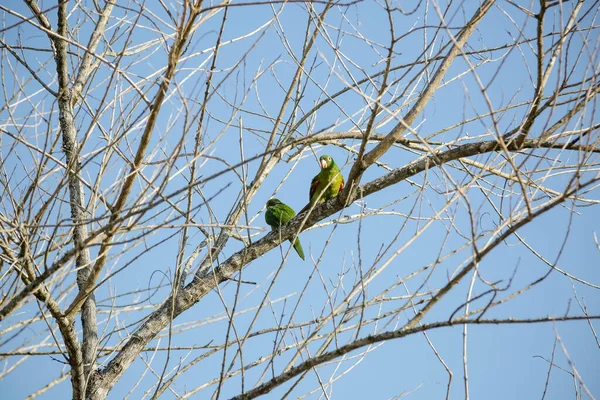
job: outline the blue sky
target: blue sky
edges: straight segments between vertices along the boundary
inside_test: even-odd
[[[379,209],[388,213],[345,224],[329,224],[312,229],[300,235],[308,261],[303,262],[291,252],[267,295],[273,303],[262,310],[253,326],[253,310],[235,317],[235,327],[241,334],[275,326],[277,319],[299,323],[329,314],[371,266],[379,270],[390,257],[390,263],[364,290],[368,301],[402,279],[387,295],[396,298],[367,308],[363,317],[371,318],[404,305],[402,296],[438,288],[471,256],[468,240],[472,226],[463,200],[456,201],[422,233],[416,233],[453,198],[451,179],[465,185],[465,194],[475,211],[478,234],[490,233],[502,222],[482,192],[489,191],[494,204],[506,217],[512,208],[522,209],[520,187],[491,174],[477,180],[481,185],[467,185],[471,178],[455,164],[427,171],[359,201],[327,220]],[[278,22],[233,43],[228,42],[262,27],[282,5],[230,8],[216,68],[214,85],[223,81],[209,102],[205,130],[205,143],[216,140],[199,172],[204,178],[240,161],[240,130],[235,124],[241,124],[245,159],[262,153],[296,66],[290,54],[301,55],[308,18],[305,4],[286,4]],[[600,396],[600,382],[596,378],[600,349],[586,321],[560,323],[468,326],[467,358],[471,399],[541,398],[554,345],[557,369],[553,367],[545,399],[575,398],[571,361],[594,397]],[[446,79],[412,127],[421,138],[435,134],[432,143],[495,137],[490,118],[485,118],[439,133],[444,129],[488,111],[488,99],[495,110],[532,99],[531,73],[534,69],[534,48],[524,45],[517,49],[493,51],[469,59],[486,89],[484,97],[466,62],[459,57],[449,70]],[[380,3],[367,2],[331,10],[326,19],[326,32],[344,56],[337,59],[328,38],[319,36],[306,64],[311,76],[294,117],[287,109],[280,132],[317,103],[355,81],[381,70],[389,38],[389,23]],[[114,246],[105,273],[117,271],[97,292],[102,343],[116,347],[169,292],[180,238],[175,227],[160,229],[139,246]],[[364,358],[356,358],[319,368],[319,374],[324,381],[357,363],[327,391],[334,398],[396,398],[402,394],[414,399],[444,398],[449,377],[422,333],[376,345]],[[600,285],[599,250],[594,240],[600,218],[599,206],[567,202],[531,222],[517,232],[531,247],[574,277]],[[113,138],[126,133],[133,148],[144,125],[136,120],[147,111],[131,90],[114,106],[101,100],[132,89],[122,78],[111,82],[111,70],[103,67],[92,79],[88,106],[76,109],[80,139],[90,130],[82,151],[88,181],[98,183],[109,200],[115,196],[113,185],[122,179],[124,162],[113,154],[107,172],[99,175],[106,142],[90,115],[90,109],[102,107],[101,124]],[[221,22],[222,11],[199,27],[185,53],[175,78],[179,90],[170,91],[154,132],[147,161],[159,161],[174,150],[187,127],[193,126],[204,90],[213,47]],[[315,156],[331,154],[346,177],[355,158],[346,148],[358,143],[347,141],[290,153],[275,167],[248,206],[249,225],[267,230],[262,213],[265,201],[275,196],[299,211],[307,202],[310,179],[319,171]],[[575,295],[597,316],[600,309],[598,290],[552,271],[545,280],[519,296],[486,312],[485,318],[530,318],[581,314]],[[478,268],[481,278],[508,289],[497,296],[504,298],[545,275],[549,267],[512,236],[482,260]],[[228,323],[223,306],[233,307],[237,287],[231,282],[201,300],[173,323],[190,328],[174,336],[172,346],[198,346],[223,343]],[[293,133],[294,138],[322,131],[340,132],[366,126],[365,95],[374,96],[373,85],[364,84],[362,93],[350,92],[325,105]],[[468,42],[470,49],[491,48],[513,42],[522,28],[526,38],[535,35],[535,21],[503,0],[491,9]],[[393,13],[398,42],[391,66],[415,62],[440,22],[433,3],[407,15]],[[9,398],[23,398],[62,373],[64,365],[49,356],[30,357],[0,382],[0,391]],[[289,247],[287,242],[244,267],[241,278],[258,284],[241,286],[237,311],[255,308],[262,300]],[[212,197],[211,214],[201,206],[193,217],[200,223],[224,223],[243,185],[234,172],[229,172],[201,186],[204,197]],[[429,339],[453,374],[450,398],[464,398],[462,325],[428,331]],[[165,352],[143,353],[116,384],[109,398],[151,396],[156,377],[145,371],[147,361],[159,375],[167,358]],[[151,98],[166,60],[164,43],[123,59],[128,74]],[[224,354],[218,351],[182,374],[172,387],[179,396],[218,376]],[[416,84],[417,70],[406,67],[392,73],[390,80],[398,80],[382,100],[393,111],[423,90],[424,80]],[[130,38],[126,33],[113,41],[116,50],[129,39],[134,46],[173,32],[168,23],[150,24],[153,17],[168,18],[159,8],[146,12]],[[29,117],[32,102],[45,112],[53,108],[52,98],[42,92],[11,111],[29,124],[37,123],[30,140],[39,144],[47,125],[54,131],[58,117]],[[588,66],[598,62],[598,31],[587,36],[575,35],[569,43],[570,54],[583,54],[570,79],[574,81],[592,74]],[[428,313],[423,323],[446,320],[465,301],[471,274]],[[1,148],[6,169],[13,171],[15,189],[19,194],[27,174],[18,166],[35,156],[20,147],[18,160],[5,139]],[[47,49],[47,38],[28,24],[4,32],[3,40],[13,45],[20,41]],[[269,353],[280,337],[273,334],[250,339],[243,351],[245,364]],[[545,159],[516,157],[525,169],[555,167],[552,157],[559,157],[560,166],[571,164],[578,155],[548,151]],[[398,328],[415,314],[409,308],[362,329],[361,336]],[[478,2],[454,4],[445,19],[453,34],[471,16]],[[35,322],[18,338],[2,346],[4,352],[29,342],[39,343],[47,326]],[[499,114],[497,127],[503,133],[520,124],[528,108],[523,105]],[[394,147],[379,160],[390,168],[399,168],[418,156],[404,148]],[[142,220],[147,227],[177,217],[168,203],[162,203]],[[183,172],[167,182],[163,193],[172,193],[187,184],[186,158],[172,163]],[[204,353],[205,349],[172,352],[167,371]],[[31,302],[0,324],[0,330],[38,312],[37,304]],[[566,111],[564,105],[545,115],[531,130],[534,137]],[[294,398],[320,387],[314,371],[291,392]],[[271,378],[270,366],[262,364],[245,372],[245,388],[251,387],[266,368],[266,380]],[[77,39],[85,44],[91,27],[80,11],[71,15],[70,24],[82,24]],[[599,122],[594,101],[580,121],[567,125],[570,130]],[[145,307],[108,320],[111,305],[125,306],[136,300]],[[558,173],[544,180],[544,185],[560,192],[571,175]],[[376,133],[386,134],[398,121],[384,112],[378,117]],[[47,392],[43,398],[68,398],[71,388],[68,380]],[[221,399],[241,393],[240,375],[224,384]],[[559,64],[550,78],[548,94],[571,65]],[[474,162],[498,164],[503,158],[494,152],[470,158]],[[143,175],[165,179],[161,164],[148,163]],[[362,183],[386,174],[385,167],[373,166],[365,172]],[[52,221],[64,221],[69,210],[63,203],[51,212]],[[241,248],[241,242],[230,239],[219,262]],[[286,345],[311,332],[308,328],[287,333]],[[187,254],[205,237],[191,229]],[[277,356],[273,367],[280,371],[294,352]],[[280,398],[291,386],[293,379],[264,398]],[[134,13],[118,7],[113,14],[131,23]],[[432,46],[434,55],[449,38],[443,32]],[[490,288],[478,278],[473,287],[475,296]],[[250,180],[260,163],[253,161],[244,166]],[[598,24],[592,11],[579,24],[589,26]],[[108,28],[112,35],[128,25],[111,21]],[[211,398],[215,385],[196,394],[193,398]],[[486,295],[471,304],[473,309],[484,306],[492,296]],[[349,342],[356,331],[339,334],[340,345]],[[192,151],[193,127],[185,137],[186,151]],[[51,62],[45,80],[56,89]],[[538,191],[532,203],[537,206],[549,198]],[[138,297],[128,292],[163,285]],[[63,290],[74,282],[74,272],[56,290]],[[447,255],[429,271],[411,274]],[[549,17],[546,29],[558,29],[559,21]],[[17,357],[3,359],[3,369],[15,365]],[[508,198],[497,194],[508,186],[515,192]],[[18,71],[21,84],[30,77],[22,67]],[[14,10],[29,17],[30,12],[19,3]],[[5,79],[7,93],[15,90],[15,82]],[[27,52],[29,62],[47,57]],[[149,344],[166,346],[165,335]],[[35,82],[27,85],[28,94],[40,88]],[[19,21],[7,14],[5,27]],[[6,109],[0,118],[10,131]],[[119,149],[129,155],[132,149],[122,143]],[[597,188],[585,197],[598,200]],[[140,180],[132,198],[145,187]],[[236,64],[243,53],[250,52],[241,65]],[[228,349],[228,365],[237,348]],[[95,216],[102,217],[105,210],[99,205]],[[307,347],[313,355],[320,342]],[[597,164],[597,156],[591,155],[589,165]],[[309,398],[322,398],[318,389]],[[546,170],[531,175],[539,180]],[[162,398],[177,397],[168,390]],[[366,45],[358,32],[374,44]],[[566,16],[573,6],[564,3]],[[598,173],[591,167],[587,179]],[[46,189],[59,183],[54,177]],[[64,159],[58,145],[55,155]],[[476,243],[483,246],[489,235]],[[510,174],[510,165],[500,169]]]

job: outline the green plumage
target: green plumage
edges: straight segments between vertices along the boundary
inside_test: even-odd
[[[296,214],[294,210],[291,207],[274,198],[269,200],[266,204],[265,220],[272,230],[275,230],[286,224],[293,219]],[[295,250],[302,260],[305,260],[303,249],[298,238],[297,238],[293,244]]]
[[[309,200],[311,205],[317,202],[324,202],[338,195],[344,188],[344,179],[339,168],[331,156],[324,155],[320,157],[321,171],[312,180],[309,192]]]

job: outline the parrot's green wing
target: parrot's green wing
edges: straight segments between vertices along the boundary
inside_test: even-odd
[[[318,174],[312,179],[309,191],[309,200],[312,204],[313,198],[317,192],[318,189],[320,185],[320,174]]]
[[[283,203],[280,203],[273,206],[268,207],[265,214],[265,219],[268,225],[270,225],[272,229],[276,229],[283,225],[287,223],[296,215],[293,209]]]
[[[265,220],[272,230],[275,230],[286,224],[293,219],[296,214],[294,210],[290,207],[276,199],[272,199],[267,202],[267,208],[265,214]],[[303,261],[305,258],[303,249],[298,238],[293,244],[295,250]]]

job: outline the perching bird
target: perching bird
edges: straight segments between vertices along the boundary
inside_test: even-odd
[[[272,230],[275,230],[286,224],[293,219],[296,214],[293,209],[276,198],[269,199],[266,204],[265,220]],[[303,249],[298,237],[293,244],[295,250],[302,260],[305,260]]]
[[[312,180],[309,193],[309,197],[310,205],[313,205],[317,202],[324,202],[335,196],[344,189],[344,179],[338,167],[330,155],[322,155],[320,158],[321,171]]]

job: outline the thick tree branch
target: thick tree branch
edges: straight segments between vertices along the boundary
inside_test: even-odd
[[[40,288],[42,284],[65,265],[71,257],[75,255],[85,247],[97,242],[96,238],[106,231],[106,226],[103,230],[95,231],[93,237],[89,237],[83,247],[76,247],[67,252],[10,300],[0,311],[0,322],[23,304],[25,298]],[[284,153],[299,145],[307,145],[313,143],[327,144],[333,141],[345,139],[361,139],[363,135],[359,132],[333,132],[316,134],[309,137],[297,139],[275,150]],[[593,153],[600,153],[600,148],[592,145],[571,144],[552,141],[539,142],[535,140],[527,140],[519,150],[541,148],[561,150],[568,150]],[[393,176],[389,174],[364,186],[364,188],[369,188],[369,194],[413,176],[407,173],[410,165],[392,171]],[[479,148],[485,152],[493,151],[498,142],[492,141],[457,146],[452,153],[454,158],[458,154],[464,154],[464,158],[479,154],[484,154],[478,152]],[[199,185],[217,178],[225,173],[241,166],[241,164],[236,164],[225,170],[191,183],[189,185]],[[401,138],[396,143],[412,148],[421,149],[420,142]],[[383,140],[387,135],[374,134],[370,136],[370,141]],[[187,186],[164,197],[170,198],[178,195],[189,188]],[[246,159],[245,163],[251,162],[262,157],[263,153],[254,157]],[[414,162],[421,164],[424,160],[420,158]],[[136,214],[135,212],[123,216],[126,218]],[[434,158],[427,163],[436,163]],[[154,207],[158,204],[153,203],[150,207]],[[516,150],[515,146],[510,148]],[[374,189],[376,185],[379,189]]]
[[[74,223],[73,236],[75,246],[83,249],[77,253],[78,283],[83,285],[90,262],[89,251],[81,246],[87,238],[87,226],[82,222],[86,221],[83,189],[80,178],[79,145],[77,141],[73,111],[71,104],[71,97],[67,56],[67,42],[61,38],[66,38],[68,33],[67,10],[68,1],[61,1],[58,8],[57,23],[57,37],[49,34],[49,39],[53,45],[58,81],[58,95],[59,121],[63,142],[63,148],[67,161],[67,171],[71,213],[71,217]],[[74,400],[83,398],[85,392],[86,368],[89,373],[97,343],[95,302],[92,296],[85,304],[82,313],[82,317],[84,332],[84,347],[88,350],[83,356],[74,327],[73,318],[57,315],[58,309],[52,312],[57,322],[67,349],[69,363],[71,368],[71,380]],[[51,28],[49,21],[39,8],[36,2],[32,0],[26,0],[27,4],[34,14],[41,25],[49,32]],[[46,291],[43,289],[36,292],[38,296],[43,295]],[[46,304],[53,304],[48,300]]]
[[[407,179],[424,171],[462,158],[501,150],[496,141],[465,144],[452,149],[437,153],[425,155],[410,163],[366,184],[360,186],[348,203],[342,200],[342,196],[338,196],[316,206],[310,214],[303,213],[298,215],[289,223],[279,230],[271,232],[249,246],[233,254],[210,273],[200,276],[196,275],[193,280],[181,290],[175,298],[169,297],[163,303],[132,335],[119,352],[107,365],[105,369],[93,375],[94,382],[95,398],[103,398],[121,375],[150,341],[169,324],[171,316],[175,318],[191,307],[222,282],[228,281],[235,273],[251,262],[307,228],[348,206],[352,201],[362,198]],[[535,148],[539,146],[538,140],[526,140],[522,146]],[[514,151],[523,150],[514,145],[508,145],[509,150]],[[560,201],[565,201],[561,196]]]
[[[66,156],[71,215],[73,223],[73,238],[74,246],[82,249],[77,255],[76,261],[77,269],[77,283],[80,289],[84,288],[86,282],[89,276],[89,270],[91,262],[89,250],[83,246],[88,237],[87,220],[83,187],[81,177],[80,148],[77,138],[69,78],[66,42],[60,39],[53,39],[56,51],[55,56],[59,88],[58,104],[59,108],[59,119],[63,142],[63,150]],[[93,294],[83,304],[81,315],[83,334],[81,353],[82,365],[73,365],[74,360],[71,360],[71,366],[74,371],[81,367],[83,372],[82,381],[74,394],[74,398],[83,397],[85,392],[85,382],[90,371],[93,367],[98,340],[97,335],[96,306]],[[57,32],[61,37],[66,37],[68,33],[67,10],[68,1],[62,1],[58,10],[58,27]],[[72,321],[74,317],[66,315],[66,319]],[[70,332],[71,337],[77,337]]]

